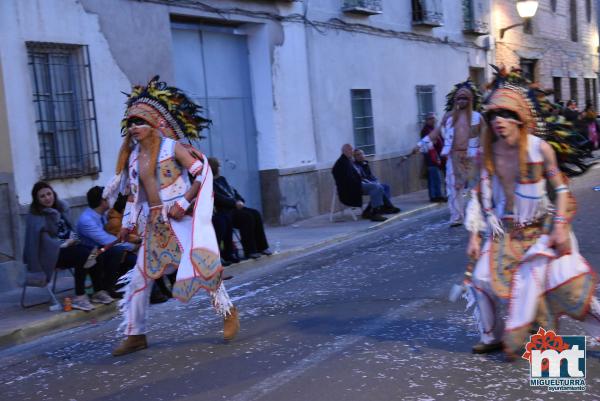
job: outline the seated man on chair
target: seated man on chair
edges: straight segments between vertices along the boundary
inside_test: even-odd
[[[383,199],[384,195],[384,191],[381,186],[371,183],[366,183],[362,181],[358,168],[353,162],[353,147],[349,144],[344,144],[341,149],[342,153],[332,168],[332,172],[336,185],[339,198],[342,203],[351,207],[362,207],[362,195],[367,193],[370,197],[370,202],[371,210],[366,209],[362,216],[373,221],[385,221],[386,217],[382,216],[384,203]]]
[[[372,183],[381,186],[384,193],[383,200],[383,205],[382,212],[386,214],[392,214],[399,213],[401,209],[393,205],[390,200],[391,194],[389,184],[381,183],[372,173],[368,162],[365,158],[363,150],[359,149],[355,149],[353,154],[354,156],[354,163],[358,168],[359,173],[361,177],[362,183]],[[368,211],[370,207],[370,204],[366,210]]]

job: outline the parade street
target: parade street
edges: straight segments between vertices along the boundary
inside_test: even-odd
[[[551,393],[540,387],[530,387],[528,361],[506,362],[502,354],[478,356],[471,353],[471,346],[479,340],[470,313],[465,312],[465,300],[450,304],[447,297],[450,287],[461,280],[465,262],[466,231],[462,228],[448,228],[445,208],[403,221],[324,250],[257,268],[230,270],[235,277],[227,282],[231,297],[241,311],[241,333],[230,345],[222,343],[222,323],[211,310],[205,293],[198,295],[187,305],[173,300],[150,308],[148,349],[118,358],[109,354],[120,338],[116,332],[118,319],[66,331],[1,352],[0,392],[2,400],[182,400],[288,400],[523,400],[600,399],[600,351],[587,349],[587,390],[581,393]],[[600,169],[596,168],[572,184],[580,207],[574,227],[582,253],[593,266],[600,266],[599,212],[600,194],[591,188],[600,184]],[[563,319],[562,334],[583,335],[581,324]]]

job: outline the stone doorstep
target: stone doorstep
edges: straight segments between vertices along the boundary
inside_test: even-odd
[[[68,312],[53,312],[47,319],[39,319],[16,329],[11,329],[0,332],[0,349],[9,347],[27,342],[59,330],[64,330],[88,323],[94,324],[98,321],[110,319],[118,314],[118,300],[109,305],[96,305],[95,309],[89,312],[75,310]],[[357,230],[353,230],[322,239],[309,245],[285,249],[278,253],[270,256],[264,256],[256,260],[248,259],[227,267],[225,271],[231,273],[233,268],[256,266],[282,260],[290,257],[348,240],[358,235],[382,228],[396,221],[433,209],[446,207],[446,203],[428,203],[395,215],[390,215],[386,221],[366,225]],[[327,214],[327,224],[336,224],[329,222]]]

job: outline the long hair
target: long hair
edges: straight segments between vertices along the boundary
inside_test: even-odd
[[[54,196],[54,202],[52,208],[56,209],[61,212],[64,212],[59,201],[57,193],[54,190],[49,184],[43,181],[39,181],[34,184],[31,191],[32,201],[30,205],[30,213],[38,215],[42,215],[42,210],[45,209],[45,206],[41,205],[38,199],[37,193],[41,190],[47,188],[51,190]]]
[[[116,173],[117,175],[124,171],[127,172],[128,168],[129,160],[134,145],[131,137],[129,133],[127,133],[120,149],[117,160]],[[151,166],[151,171],[155,170],[160,147],[162,134],[157,129],[153,129],[152,136],[149,140],[151,140],[150,157]]]
[[[495,164],[494,164],[492,148],[493,144],[497,139],[490,124],[486,124],[484,130],[482,138],[483,140],[483,165],[490,175],[490,176],[495,174]],[[529,129],[524,124],[519,127],[519,170],[521,179],[524,179],[527,175],[528,135]]]

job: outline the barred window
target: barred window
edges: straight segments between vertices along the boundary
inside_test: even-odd
[[[419,125],[422,126],[428,114],[435,111],[434,97],[435,93],[433,85],[417,85],[416,90],[418,109],[418,117]]]
[[[101,169],[95,107],[88,50],[87,46],[34,42],[26,42],[30,66],[38,136],[43,179],[55,179],[81,176],[98,173]]]
[[[370,155],[375,154],[374,131],[371,93],[370,89],[353,89],[351,92],[352,109],[354,136],[355,148],[363,150],[365,154]]]

